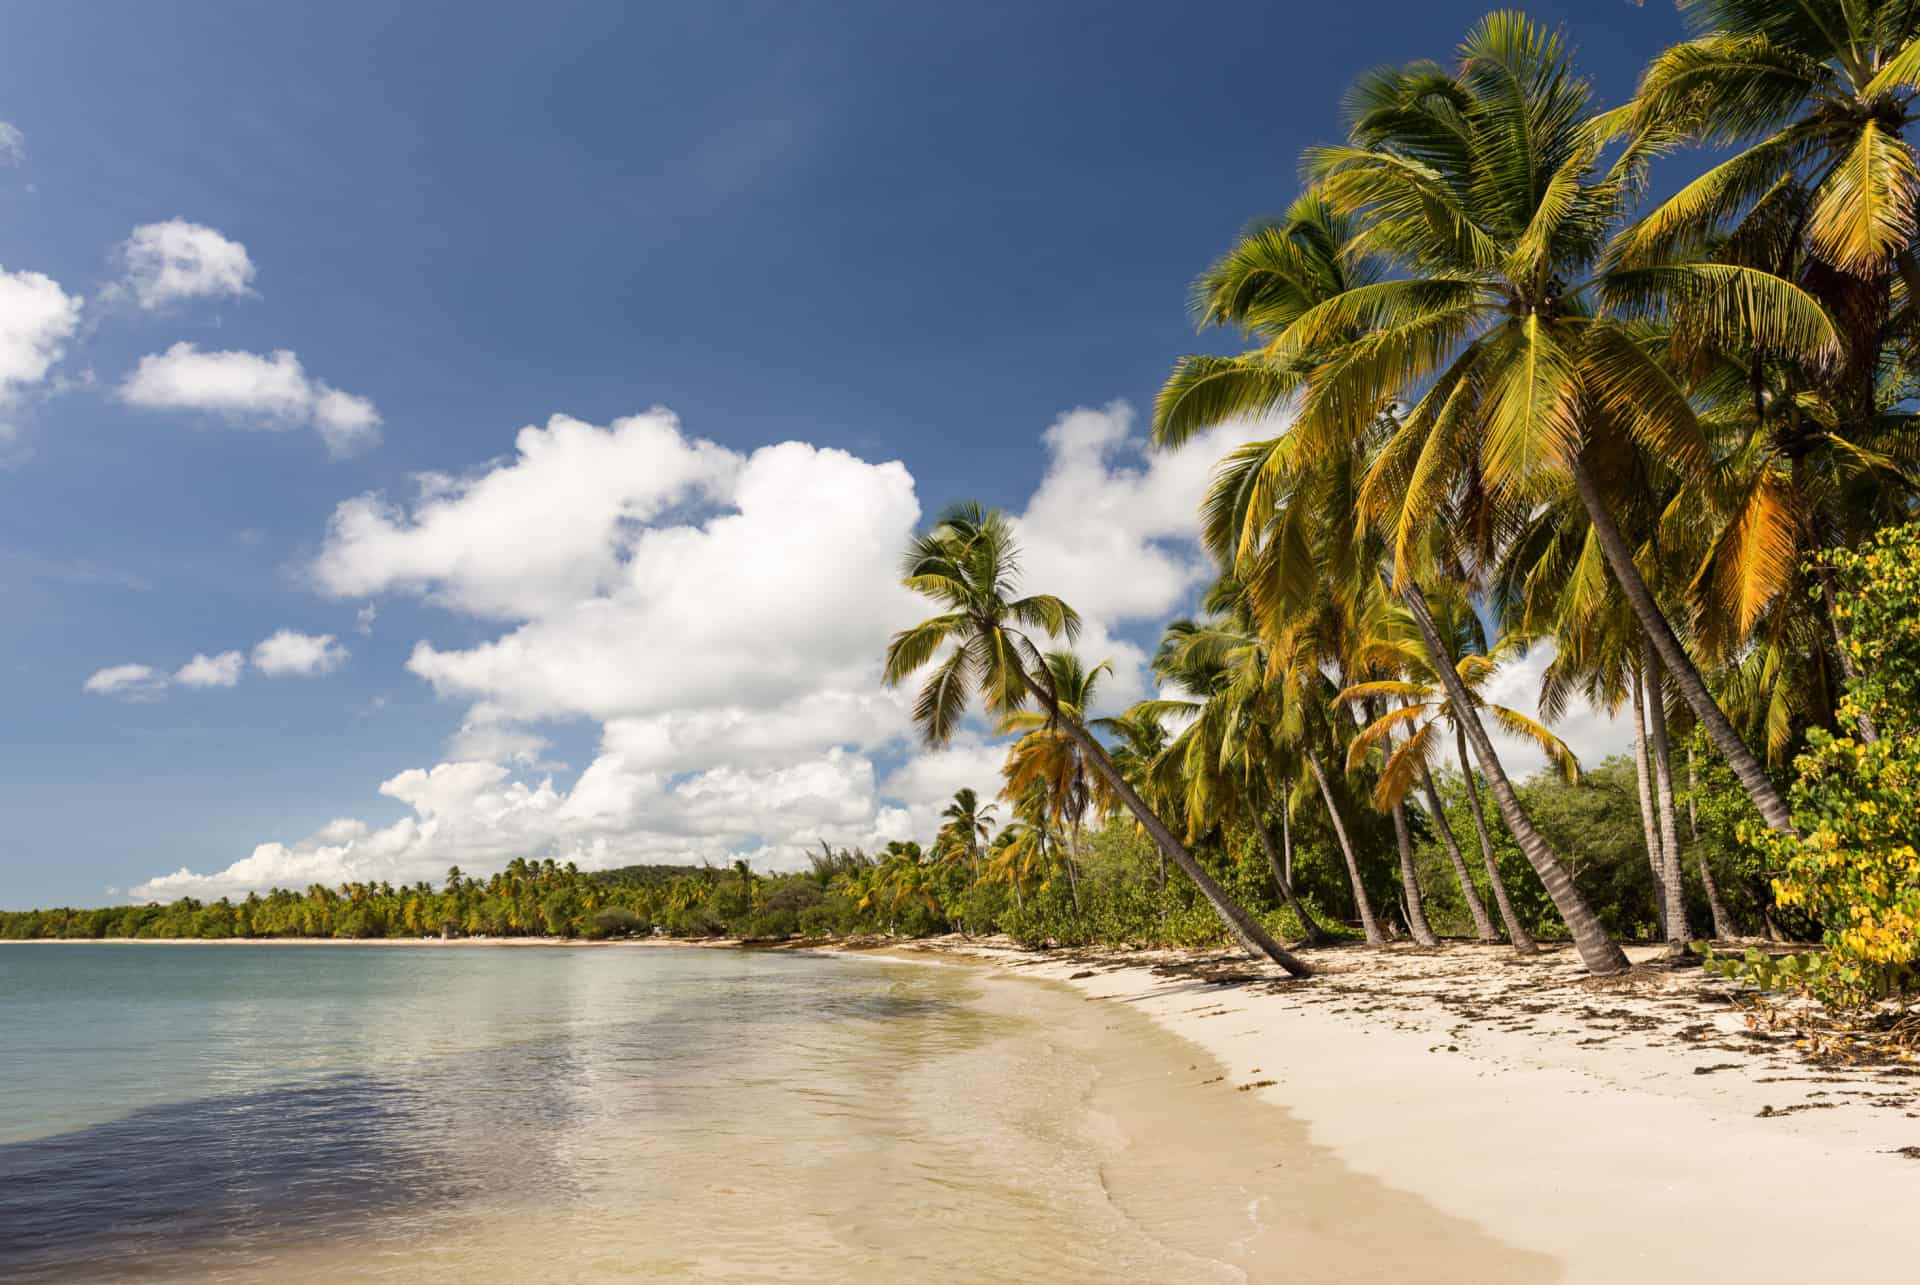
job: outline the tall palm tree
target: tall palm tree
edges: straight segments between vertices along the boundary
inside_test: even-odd
[[[1037,703],[1076,744],[1087,761],[1175,865],[1193,881],[1221,921],[1252,955],[1268,957],[1298,978],[1310,975],[1312,969],[1283,949],[1197,862],[1189,851],[1124,780],[1103,747],[1086,727],[1064,710],[1033,634],[1071,639],[1078,633],[1079,618],[1064,601],[1044,593],[1016,597],[1018,549],[1006,516],[970,503],[950,508],[929,531],[913,540],[906,555],[903,585],[940,605],[942,612],[896,634],[887,645],[883,680],[894,686],[931,664],[934,669],[915,700],[914,715],[929,745],[949,741],[971,698],[977,693],[997,722]]]
[[[1360,732],[1349,746],[1350,759],[1359,759],[1398,729],[1405,738],[1389,750],[1375,790],[1376,807],[1407,796],[1417,784],[1422,787],[1482,940],[1491,940],[1492,930],[1445,816],[1431,768],[1444,726],[1453,730],[1454,749],[1479,829],[1483,863],[1500,913],[1516,949],[1530,954],[1536,947],[1516,913],[1494,859],[1464,738],[1464,720],[1457,715],[1431,653],[1406,616],[1376,644],[1381,658],[1402,677],[1357,684],[1340,693],[1343,703],[1388,698],[1400,704]],[[1578,764],[1570,749],[1542,723],[1514,709],[1484,700],[1479,693],[1515,646],[1504,641],[1487,652],[1467,650],[1472,646],[1486,647],[1479,623],[1462,593],[1444,596],[1436,623],[1443,628],[1448,645],[1460,654],[1451,668],[1476,710],[1486,712],[1507,733],[1533,742],[1570,782],[1578,778]]]
[[[1920,93],[1920,10],[1903,0],[1798,0],[1774,5],[1758,0],[1678,0],[1697,36],[1663,51],[1645,70],[1631,110],[1634,128],[1659,141],[1687,140],[1734,148],[1733,153],[1646,214],[1621,249],[1643,257],[1708,243],[1724,233],[1775,232],[1784,222],[1820,261],[1857,282],[1880,285],[1888,274],[1899,274],[1911,299],[1920,300],[1920,279],[1912,254],[1916,197],[1920,195],[1920,159],[1902,134],[1918,118],[1914,101]]]
[[[1684,312],[1695,332],[1809,352],[1831,349],[1834,327],[1815,299],[1790,281],[1746,265],[1686,262],[1594,271],[1655,143],[1636,136],[1603,168],[1597,157],[1627,125],[1624,113],[1594,114],[1588,82],[1571,73],[1561,38],[1515,13],[1495,13],[1466,36],[1454,69],[1427,62],[1372,73],[1350,97],[1351,142],[1311,152],[1309,169],[1329,206],[1356,219],[1355,245],[1393,264],[1393,274],[1346,289],[1278,329],[1268,347],[1275,361],[1333,349],[1314,366],[1301,401],[1300,427],[1320,450],[1366,431],[1388,409],[1405,406],[1361,496],[1366,515],[1394,536],[1395,585],[1417,591],[1422,547],[1449,495],[1466,485],[1517,511],[1569,487],[1587,513],[1608,567],[1684,696],[1771,827],[1791,831],[1791,817],[1775,786],[1720,709],[1642,577],[1609,505],[1621,457],[1645,451],[1685,474],[1701,474],[1710,464],[1706,443],[1684,391],[1623,318]]]

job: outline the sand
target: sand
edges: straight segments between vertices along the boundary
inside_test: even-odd
[[[1286,1110],[1331,1160],[1520,1251],[1546,1256],[1556,1270],[1514,1259],[1510,1279],[1616,1282],[1656,1275],[1749,1282],[1920,1279],[1909,1230],[1920,1188],[1920,1145],[1920,1067],[1833,1069],[1809,1064],[1788,1034],[1751,1030],[1726,985],[1701,973],[1639,970],[1625,979],[1587,979],[1569,949],[1552,950],[1530,964],[1502,948],[1452,944],[1436,950],[1340,948],[1307,952],[1319,975],[1302,983],[1234,957],[1173,952],[1023,951],[1007,942],[942,939],[890,948],[898,958],[967,958],[1072,986],[1090,1000],[1124,1004],[1217,1060],[1224,1079],[1168,1085],[1166,1093],[1248,1094]],[[1429,1237],[1435,1224],[1331,1209],[1312,1193],[1298,1204],[1299,1230],[1324,1235],[1328,1218],[1368,1224],[1343,1230],[1354,1246],[1353,1276],[1291,1275],[1291,1279],[1416,1280],[1474,1278],[1451,1258],[1460,1236]],[[1406,1273],[1408,1238],[1424,1251],[1429,1270]]]

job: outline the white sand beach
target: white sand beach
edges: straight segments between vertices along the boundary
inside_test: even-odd
[[[1723,985],[1698,971],[1639,970],[1624,979],[1588,979],[1566,948],[1525,963],[1504,949],[1452,944],[1436,951],[1335,949],[1307,952],[1319,975],[1304,984],[1230,956],[1179,952],[1025,951],[1007,942],[945,938],[891,948],[897,958],[973,959],[1074,987],[1090,1000],[1123,1005],[1198,1046],[1225,1068],[1225,1079],[1177,1085],[1178,1093],[1225,1094],[1243,1090],[1283,1108],[1341,1162],[1517,1248],[1551,1256],[1568,1282],[1614,1282],[1656,1272],[1745,1282],[1913,1279],[1908,1249],[1887,1231],[1911,1219],[1920,1173],[1920,1126],[1920,1068],[1839,1069],[1808,1064],[1787,1035],[1750,1030]],[[1353,1279],[1448,1279],[1452,1274],[1437,1245],[1429,1273],[1405,1277],[1355,1268]],[[1374,1224],[1363,1235],[1396,1259],[1408,1229]]]

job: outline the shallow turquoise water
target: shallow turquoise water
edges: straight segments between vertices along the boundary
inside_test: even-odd
[[[1101,1172],[1120,1144],[1089,1103],[1097,1059],[1064,1033],[1062,1000],[1046,988],[983,982],[969,971],[831,958],[688,949],[110,945],[0,945],[0,1280],[130,1279],[682,1279],[1197,1280],[1237,1278],[1145,1234],[1109,1196]]]

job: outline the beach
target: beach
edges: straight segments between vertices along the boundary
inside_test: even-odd
[[[1529,963],[1496,946],[1305,951],[1319,975],[1302,984],[1236,957],[1192,952],[1024,951],[1007,943],[946,938],[894,948],[898,957],[964,958],[1074,987],[1085,999],[1144,1015],[1217,1061],[1224,1079],[1196,1075],[1180,1094],[1253,1096],[1285,1109],[1308,1141],[1350,1169],[1556,1265],[1543,1279],[1602,1283],[1658,1272],[1744,1282],[1907,1279],[1906,1247],[1861,1229],[1905,1226],[1920,1188],[1920,1067],[1838,1068],[1808,1064],[1788,1033],[1750,1030],[1725,985],[1694,970],[1638,970],[1624,979],[1589,979],[1566,947]],[[1313,1279],[1430,1280],[1447,1265],[1435,1246],[1427,1270]],[[1411,1234],[1381,1222],[1368,1230],[1369,1252],[1389,1253]],[[1658,951],[1632,949],[1641,964]]]

